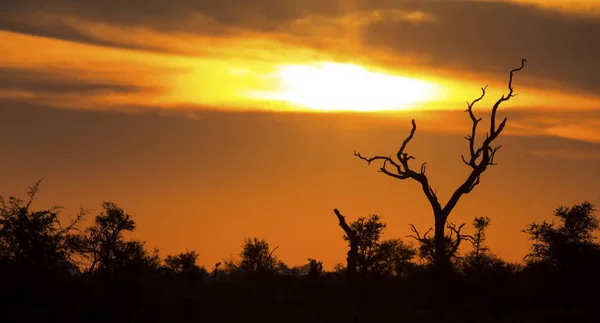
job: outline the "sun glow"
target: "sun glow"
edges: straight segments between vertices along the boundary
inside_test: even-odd
[[[319,64],[309,65],[283,65],[274,76],[277,82],[277,89],[270,92],[252,92],[251,96],[255,98],[276,101],[282,101],[292,105],[320,111],[379,111],[402,110],[410,109],[412,104],[437,99],[438,87],[431,83],[415,79],[370,71],[363,67],[351,64],[345,64],[324,62]]]

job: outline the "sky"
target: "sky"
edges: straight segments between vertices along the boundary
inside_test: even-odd
[[[308,257],[322,260],[327,268],[345,260],[346,247],[333,210],[337,208],[351,221],[375,212],[387,223],[386,238],[407,236],[410,222],[424,231],[434,224],[431,208],[416,181],[391,179],[352,155],[355,150],[365,155],[394,155],[410,130],[410,119],[416,119],[417,130],[406,151],[416,157],[415,164],[427,161],[427,175],[443,203],[467,176],[470,169],[461,162],[461,155],[469,152],[465,138],[471,127],[465,104],[481,95],[481,87],[488,85],[485,99],[475,105],[474,113],[482,119],[479,138],[485,135],[492,105],[507,89],[509,71],[527,59],[524,69],[514,75],[513,86],[517,95],[500,106],[498,118],[508,117],[507,126],[496,142],[504,146],[473,192],[463,197],[448,221],[469,224],[475,216],[489,216],[492,220],[487,239],[492,250],[509,261],[520,262],[530,246],[522,229],[533,221],[550,220],[555,207],[589,201],[600,206],[600,41],[600,1],[510,1],[308,0],[302,1],[248,0],[133,0],[127,1],[5,0],[0,11],[0,167],[2,196],[26,196],[27,187],[44,177],[36,207],[63,205],[65,217],[75,215],[81,206],[91,210],[89,224],[103,201],[115,202],[133,216],[139,227],[132,236],[161,251],[161,256],[194,249],[200,254],[199,262],[207,266],[237,255],[246,236],[265,238],[289,266],[305,264]]]

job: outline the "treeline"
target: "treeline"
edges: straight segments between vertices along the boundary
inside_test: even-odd
[[[445,253],[451,260],[451,269],[442,277],[432,271],[435,255],[435,242],[430,230],[421,232],[411,224],[412,234],[404,239],[380,239],[387,226],[378,214],[362,217],[350,223],[336,210],[349,248],[347,263],[336,265],[334,271],[325,271],[321,261],[309,257],[305,265],[291,268],[284,263],[266,240],[255,237],[245,239],[238,257],[217,263],[211,269],[197,265],[198,254],[192,250],[161,258],[158,250],[147,248],[144,242],[127,238],[127,233],[136,229],[135,219],[114,203],[104,202],[101,210],[86,227],[82,220],[89,216],[83,211],[66,225],[59,220],[60,207],[34,211],[32,202],[39,189],[38,181],[28,192],[28,200],[0,197],[0,262],[2,322],[236,322],[245,321],[276,322],[379,322],[401,321],[443,322],[510,322],[520,320],[530,322],[585,320],[593,321],[600,283],[600,247],[593,235],[600,225],[593,205],[587,202],[569,207],[557,207],[552,220],[529,224],[522,231],[529,236],[532,247],[522,263],[514,264],[500,259],[486,244],[486,230],[492,222],[488,217],[476,217],[469,226],[446,224]],[[460,252],[468,244],[468,252]]]

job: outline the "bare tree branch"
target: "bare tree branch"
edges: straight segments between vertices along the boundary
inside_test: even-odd
[[[468,163],[462,154],[461,157],[464,163],[470,166],[474,166],[474,160],[479,156],[480,152],[479,150],[475,151],[475,141],[476,131],[478,123],[483,119],[481,118],[476,118],[472,110],[474,104],[480,101],[485,96],[487,85],[481,88],[482,92],[481,96],[470,103],[467,101],[468,108],[464,111],[469,113],[469,116],[473,124],[472,126],[472,130],[470,135],[465,136],[465,139],[469,141],[469,147],[471,159]]]
[[[408,235],[405,237],[409,237],[414,239],[419,242],[423,242],[423,241],[427,240],[427,234],[431,232],[433,228],[429,228],[424,234],[422,238],[414,225],[409,223],[411,231],[415,233],[415,235]]]
[[[348,275],[351,280],[356,273],[357,269],[357,265],[358,247],[358,237],[356,231],[349,226],[345,220],[345,218],[338,209],[334,209],[334,212],[338,218],[340,227],[344,230],[349,239],[350,245],[350,249],[347,254],[347,263],[346,270]]]
[[[473,112],[473,106],[484,97],[487,86],[482,88],[482,95],[469,104],[466,111],[467,111],[473,124],[471,134],[465,137],[469,142],[470,159],[468,161],[461,155],[463,162],[472,168],[471,173],[462,185],[458,187],[447,203],[444,208],[444,212],[447,216],[456,205],[462,195],[470,193],[480,182],[480,176],[486,170],[488,166],[495,165],[494,159],[497,151],[503,146],[491,147],[493,141],[497,138],[504,128],[506,124],[507,118],[504,118],[496,129],[496,116],[499,106],[504,102],[515,96],[512,84],[514,73],[523,69],[526,60],[522,58],[520,67],[510,71],[510,75],[508,85],[509,92],[496,101],[492,109],[490,124],[490,130],[487,134],[481,146],[475,149],[475,141],[477,126],[481,118],[476,118]]]
[[[441,210],[441,207],[434,189],[429,184],[427,176],[425,175],[426,167],[426,161],[422,164],[418,173],[411,169],[409,165],[409,161],[416,158],[405,152],[406,147],[415,134],[417,127],[414,118],[412,121],[412,128],[410,134],[403,142],[400,148],[396,154],[397,162],[390,156],[374,156],[369,158],[362,155],[358,152],[354,151],[354,155],[370,164],[374,161],[382,160],[384,162],[378,172],[383,173],[391,177],[402,180],[410,178],[420,183],[423,191],[428,199],[434,210]],[[388,164],[394,167],[395,173],[387,168]]]
[[[412,126],[410,133],[403,142],[396,154],[396,161],[390,156],[377,155],[372,157],[366,157],[355,151],[354,155],[370,164],[375,161],[383,161],[378,172],[400,180],[413,179],[419,183],[433,210],[436,224],[435,228],[436,236],[436,249],[442,248],[444,244],[443,237],[444,226],[449,215],[463,195],[470,193],[480,182],[481,174],[490,166],[496,165],[495,158],[498,151],[502,146],[493,146],[494,141],[504,129],[508,118],[504,118],[497,126],[496,118],[498,109],[502,103],[515,96],[512,83],[515,72],[521,71],[524,67],[526,60],[522,58],[520,67],[511,70],[508,83],[508,93],[501,96],[492,107],[489,130],[486,134],[480,146],[476,145],[477,128],[482,119],[477,117],[472,108],[486,96],[487,85],[481,88],[481,95],[472,101],[467,103],[467,112],[472,123],[471,132],[464,137],[469,143],[469,157],[461,156],[462,162],[471,168],[471,172],[461,185],[455,190],[446,204],[442,207],[438,199],[436,192],[430,185],[426,173],[426,162],[422,163],[419,173],[410,168],[409,161],[416,158],[404,151],[416,132],[416,123],[414,118],[411,122]],[[457,234],[457,249],[461,239],[468,238],[459,232],[462,227],[451,226],[451,234]],[[411,229],[416,235],[410,236],[418,240],[422,239],[412,224]],[[440,253],[445,254],[444,247]]]
[[[465,240],[472,242],[475,240],[471,235],[465,235],[461,234],[461,229],[466,225],[464,223],[457,227],[454,223],[450,222],[446,226],[450,231],[449,239],[451,244],[451,247],[448,253],[450,257],[451,255],[456,257],[456,253],[462,241]],[[453,239],[454,234],[457,236]]]
[[[273,258],[273,254],[279,247],[280,246],[276,246],[269,254],[269,258],[273,259],[271,258]]]

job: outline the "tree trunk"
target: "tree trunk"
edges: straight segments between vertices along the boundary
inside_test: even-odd
[[[433,274],[433,304],[440,319],[443,320],[444,305],[448,297],[447,290],[448,274],[450,270],[450,263],[448,255],[446,251],[445,232],[445,227],[447,216],[442,213],[435,213],[435,230],[434,243],[435,249],[434,253]]]
[[[348,281],[352,281],[355,279],[357,270],[358,242],[358,238],[356,233],[346,222],[344,216],[340,213],[338,209],[334,209],[334,212],[338,218],[340,227],[342,228],[348,237],[350,244],[350,249],[347,255],[347,263],[346,272]]]
[[[437,278],[441,279],[444,274],[449,268],[450,263],[448,256],[446,252],[445,233],[446,216],[443,214],[435,214],[435,220],[434,243],[435,247],[434,260],[433,266],[436,273]]]
[[[357,270],[358,243],[358,242],[355,236],[350,236],[351,240],[350,241],[350,249],[348,253],[347,254],[347,274],[348,280],[354,280],[356,276]]]

